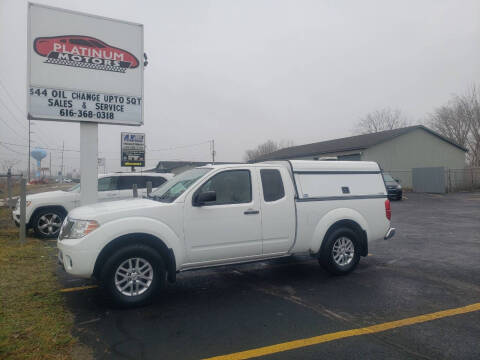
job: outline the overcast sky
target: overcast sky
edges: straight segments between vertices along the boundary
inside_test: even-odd
[[[364,0],[319,0],[311,1],[295,0],[141,1],[105,0],[57,1],[37,0],[37,2],[144,24],[145,48],[150,61],[145,71],[145,125],[141,128],[100,125],[99,148],[109,170],[119,170],[120,131],[144,131],[147,135],[147,146],[153,149],[179,148],[166,151],[147,152],[147,166],[153,167],[158,160],[211,160],[208,140],[215,139],[218,161],[242,161],[245,150],[267,140],[292,140],[296,145],[351,135],[353,127],[360,117],[371,111],[385,107],[399,108],[414,122],[419,122],[436,107],[442,105],[455,93],[462,93],[471,85],[480,83],[480,0],[416,0],[412,1]],[[0,87],[0,141],[26,146],[26,30],[27,0],[0,0],[0,81],[10,96]],[[63,140],[67,149],[79,149],[79,124],[35,121],[32,138],[37,146],[61,147]],[[22,158],[17,167],[25,166],[25,148],[9,145],[9,149],[0,146],[0,161],[9,158]],[[79,167],[79,152],[64,152],[68,171]],[[52,152],[53,169],[59,165],[59,152]],[[203,143],[192,147],[182,146]]]

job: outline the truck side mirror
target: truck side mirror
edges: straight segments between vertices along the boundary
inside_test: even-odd
[[[202,206],[206,204],[204,203],[212,202],[216,201],[216,192],[214,191],[206,191],[197,194],[194,199],[193,205],[196,206]]]

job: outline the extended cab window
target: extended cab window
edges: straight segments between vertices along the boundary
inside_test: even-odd
[[[275,201],[280,199],[284,197],[285,193],[283,183],[281,176],[280,171],[276,169],[263,169],[260,171],[262,184],[264,200],[267,202]]]
[[[117,181],[118,177],[114,176],[112,177],[104,177],[99,179],[98,182],[98,191],[109,191],[118,190],[117,183]]]
[[[130,190],[133,188],[133,184],[136,184],[138,189],[146,188],[146,181],[145,176],[121,176],[119,182],[119,189],[122,190]]]
[[[230,204],[249,203],[252,199],[252,194],[250,172],[249,170],[233,170],[221,172],[210,179],[199,189],[198,193],[210,191],[216,191],[216,201],[210,202],[207,205],[219,205]]]

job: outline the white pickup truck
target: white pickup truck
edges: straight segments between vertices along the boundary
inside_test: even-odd
[[[317,258],[322,266],[334,274],[346,274],[355,268],[361,256],[368,255],[368,241],[391,238],[396,231],[390,227],[391,210],[384,182],[378,164],[370,162],[321,161],[292,161],[249,164],[209,165],[193,169],[176,176],[154,191],[149,199],[134,199],[79,207],[69,213],[62,226],[58,241],[59,260],[68,273],[87,278],[96,277],[108,295],[117,303],[124,306],[138,305],[149,301],[166,280],[173,282],[178,272],[195,269],[307,254]]]

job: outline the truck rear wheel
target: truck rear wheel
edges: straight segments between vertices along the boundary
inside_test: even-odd
[[[164,261],[160,255],[153,249],[147,246],[140,244],[134,244],[121,248],[112,254],[103,267],[100,276],[101,284],[103,289],[107,296],[117,305],[121,307],[131,307],[140,306],[151,302],[158,291],[165,285],[166,273]]]
[[[351,228],[339,228],[330,233],[325,240],[325,243],[319,257],[319,263],[329,272],[336,275],[342,275],[347,274],[355,269],[360,259],[359,248],[359,242],[357,234]]]

